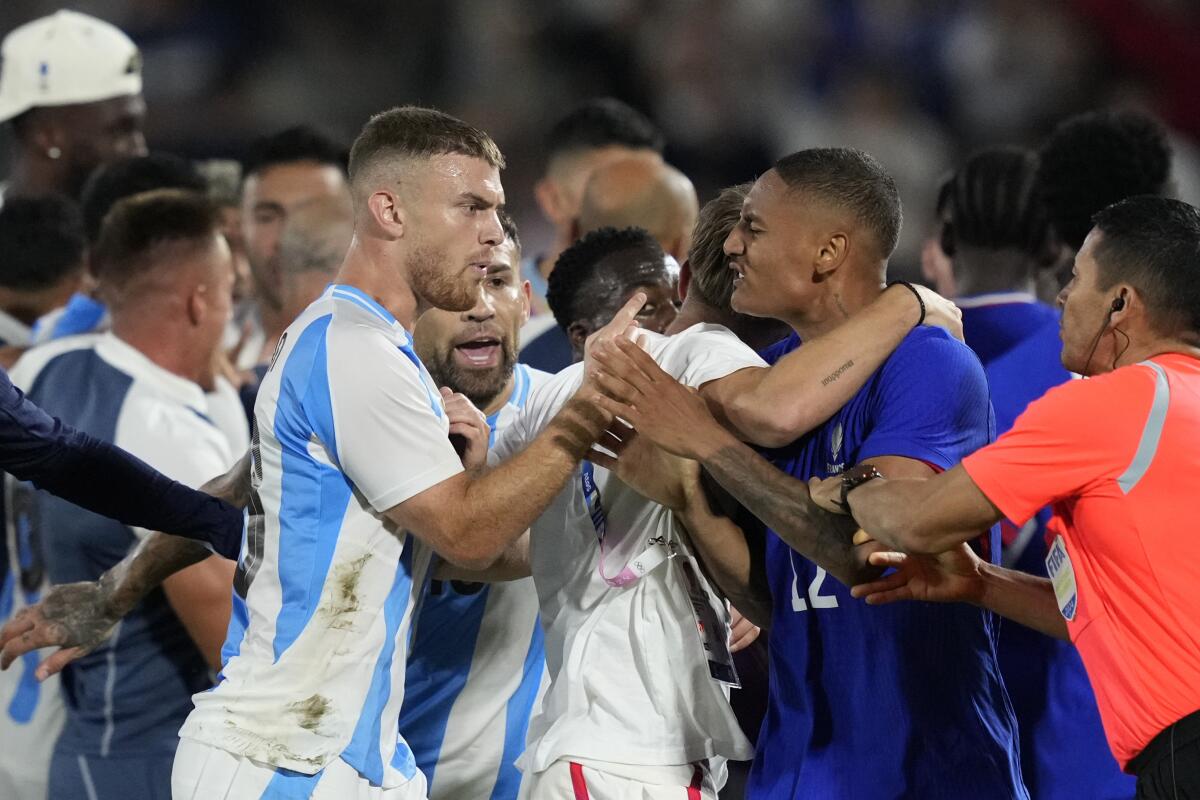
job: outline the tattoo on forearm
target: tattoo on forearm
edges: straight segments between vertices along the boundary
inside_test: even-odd
[[[830,384],[838,379],[848,370],[854,365],[853,360],[849,360],[825,377],[822,381],[823,386]]]
[[[812,502],[805,487],[741,444],[724,447],[704,465],[716,480],[751,512],[780,535],[789,546],[842,579],[856,570],[852,534],[856,526],[850,518],[828,513]]]

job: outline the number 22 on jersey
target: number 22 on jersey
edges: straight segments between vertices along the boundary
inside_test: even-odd
[[[791,595],[792,611],[797,612],[806,612],[809,608],[816,609],[838,608],[838,598],[834,595],[822,595],[820,591],[828,574],[824,568],[817,566],[815,575],[807,587],[807,601],[800,593],[800,577],[795,564],[796,554],[789,551],[789,562],[793,575],[791,586]]]

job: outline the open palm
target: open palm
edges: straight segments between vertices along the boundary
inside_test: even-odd
[[[895,552],[879,552],[871,554],[868,562],[875,567],[891,568],[895,571],[875,581],[854,586],[851,591],[854,597],[864,599],[868,604],[880,605],[903,600],[912,600],[932,602],[975,602],[979,597],[982,586],[979,570],[981,561],[966,543],[936,556],[912,555]]]

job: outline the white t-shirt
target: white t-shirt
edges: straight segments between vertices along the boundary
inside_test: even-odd
[[[599,546],[581,485],[582,468],[577,468],[566,486],[531,527],[531,566],[539,597],[550,686],[531,723],[522,769],[539,773],[561,758],[573,758],[633,765],[677,765],[717,757],[745,760],[754,754],[729,707],[726,689],[711,677],[679,566],[666,561],[629,586],[613,587],[598,574]],[[763,360],[725,328],[713,325],[698,325],[670,338],[648,333],[646,349],[666,371],[688,386],[697,387],[747,367],[765,367]],[[606,575],[612,576],[654,536],[677,540],[673,513],[641,496],[597,466],[594,472],[607,518]],[[581,385],[583,365],[575,364],[533,391],[523,412],[499,438],[489,458],[499,462],[526,447]],[[692,559],[684,547],[675,559]]]
[[[312,775],[339,757],[377,787],[405,785],[417,772],[410,751],[396,735],[411,619],[424,587],[432,551],[406,532],[396,530],[382,512],[461,472],[461,463],[447,437],[448,425],[438,390],[412,349],[409,336],[397,320],[370,297],[351,286],[333,285],[288,327],[257,398],[251,515],[235,582],[232,619],[223,655],[223,680],[213,691],[194,695],[195,708],[179,734],[260,762]]]

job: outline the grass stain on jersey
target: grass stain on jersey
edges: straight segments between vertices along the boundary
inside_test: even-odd
[[[288,705],[289,710],[297,715],[300,727],[312,732],[316,731],[325,715],[329,712],[331,705],[329,698],[315,694],[306,699]]]
[[[329,583],[331,596],[328,604],[321,607],[320,613],[329,619],[329,628],[345,630],[354,628],[354,616],[360,609],[360,603],[357,591],[363,569],[369,560],[373,557],[371,553],[366,553],[358,558],[338,565],[335,569]]]

